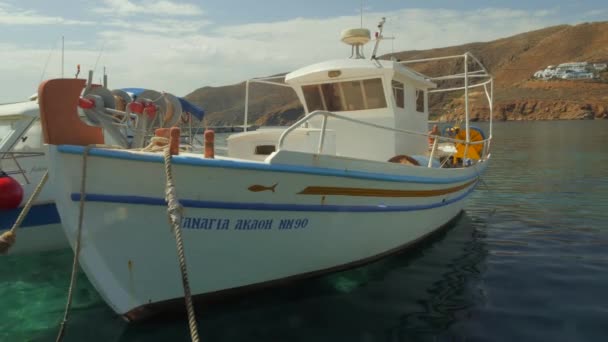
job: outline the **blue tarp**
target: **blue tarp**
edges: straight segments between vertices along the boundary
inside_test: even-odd
[[[194,104],[183,98],[179,97],[178,98],[182,106],[182,110],[189,113],[197,118],[201,121],[204,115],[204,110]],[[141,88],[124,88],[120,89],[135,96],[137,96],[147,89]]]
[[[204,110],[192,103],[183,98],[179,97],[181,98],[178,98],[182,106],[183,111],[187,112],[194,116],[199,120],[203,120],[202,119],[204,115]]]

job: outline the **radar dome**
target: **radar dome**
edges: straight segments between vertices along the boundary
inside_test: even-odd
[[[341,41],[349,45],[363,45],[370,41],[371,37],[369,30],[364,28],[356,28],[354,29],[347,29],[342,31],[341,36]]]

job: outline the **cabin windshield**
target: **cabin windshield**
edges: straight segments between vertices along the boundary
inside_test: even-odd
[[[40,149],[43,145],[42,138],[42,130],[40,120],[36,119],[26,131],[22,133],[21,137],[18,141],[13,147],[12,150],[16,152],[22,152],[35,151]]]
[[[13,120],[0,120],[0,144],[2,144],[4,139],[5,139],[14,128],[14,123],[17,121]]]
[[[325,110],[334,112],[345,111],[351,111],[386,108],[386,101],[381,78],[375,78],[373,79],[339,82],[308,85],[302,87],[307,107],[309,112],[317,110]]]

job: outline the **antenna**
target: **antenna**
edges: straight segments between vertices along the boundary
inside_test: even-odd
[[[65,77],[64,76],[64,37],[62,34],[62,45],[61,62],[61,78]]]
[[[97,57],[96,61],[94,65],[93,72],[95,72],[100,58],[103,53],[105,46],[105,42],[106,44],[105,40],[104,42]]]
[[[376,40],[374,48],[372,54],[371,59],[376,59],[376,53],[379,46],[380,41],[384,38],[382,35],[384,25],[386,21],[386,17],[382,17],[382,19],[378,25],[377,28],[378,26],[379,31],[376,32]]]
[[[384,37],[383,35],[382,39],[385,40],[391,40],[391,53],[394,54],[394,42],[396,38],[395,36]]]
[[[363,14],[364,0],[361,0],[360,15],[360,27],[363,28]]]
[[[55,41],[51,47],[42,71],[39,84],[40,83],[43,81],[44,77],[45,74],[50,60],[53,52],[54,52],[55,49],[57,44],[57,40],[55,40]]]
[[[102,83],[104,88],[107,88],[108,80],[108,78],[106,72],[106,68],[104,65],[103,70],[103,83]]]

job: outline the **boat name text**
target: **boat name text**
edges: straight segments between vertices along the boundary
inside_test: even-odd
[[[189,229],[222,230],[267,230],[276,229],[281,230],[300,229],[307,228],[309,221],[307,218],[289,219],[282,219],[278,220],[272,219],[237,219],[190,217],[184,217],[182,221],[182,229]]]

